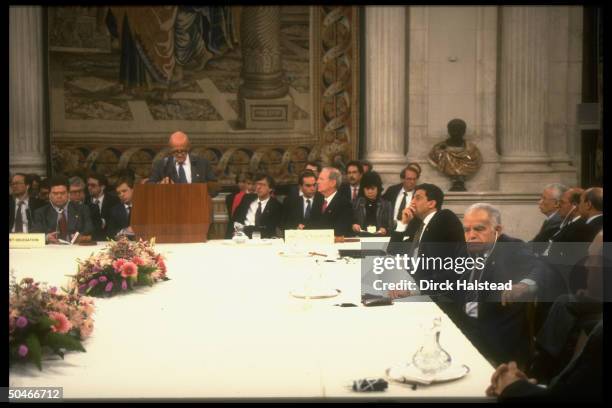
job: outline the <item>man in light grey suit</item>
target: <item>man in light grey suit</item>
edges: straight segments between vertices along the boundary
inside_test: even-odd
[[[210,163],[207,159],[188,154],[191,146],[188,136],[180,130],[170,135],[169,144],[172,156],[166,157],[153,163],[151,175],[147,182],[150,183],[167,184],[182,183],[208,183],[208,190],[210,195],[214,197],[218,191],[218,183]]]

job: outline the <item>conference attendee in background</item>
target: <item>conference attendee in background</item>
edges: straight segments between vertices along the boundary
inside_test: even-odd
[[[182,183],[208,183],[208,191],[210,196],[213,197],[218,193],[218,183],[211,164],[207,159],[190,154],[191,145],[188,137],[184,132],[178,131],[170,136],[168,143],[170,150],[171,156],[155,161],[152,166],[152,171],[147,183],[171,184]]]
[[[540,256],[546,249],[550,238],[558,231],[563,220],[558,212],[561,197],[568,188],[564,185],[557,183],[546,185],[543,191],[541,197],[538,202],[539,209],[546,217],[539,231],[531,241],[533,252]]]
[[[364,173],[366,173],[373,170],[374,168],[372,163],[368,160],[363,160],[359,161],[361,162]]]
[[[26,184],[30,185],[29,191],[29,195],[30,197],[39,198],[38,196],[40,188],[41,177],[37,174],[35,173],[31,173],[26,175]]]
[[[312,219],[309,228],[316,229],[334,229],[334,236],[354,236],[352,229],[353,221],[352,206],[350,200],[338,193],[338,189],[342,179],[342,173],[336,168],[330,167],[326,167],[322,169],[317,180],[317,186],[318,192],[322,194],[324,198],[320,212],[316,211],[311,215]]]
[[[591,242],[603,226],[603,188],[598,187],[594,187],[588,189],[582,193],[578,207],[578,211],[583,219],[584,219],[588,234],[587,239]]]
[[[403,211],[410,203],[414,194],[414,190],[421,173],[421,166],[417,163],[409,163],[400,173],[400,177],[402,182],[391,186],[387,188],[383,195],[383,198],[390,202],[393,207],[394,220],[397,221],[401,220]],[[394,222],[394,228],[396,223]]]
[[[85,203],[86,199],[85,187],[85,182],[79,176],[74,176],[69,179],[69,195],[70,201],[76,204],[80,204],[81,205]]]
[[[502,364],[496,369],[491,378],[491,383],[485,392],[487,396],[498,397],[499,402],[552,402],[563,403],[572,402],[576,403],[593,402],[602,402],[604,386],[603,375],[603,320],[600,320],[590,334],[583,347],[579,347],[574,356],[564,369],[549,382],[546,387],[540,387],[536,378],[529,378],[526,373],[518,368],[516,362],[512,361],[507,364]]]
[[[133,238],[134,233],[131,227],[132,199],[134,188],[134,180],[130,177],[123,177],[118,179],[116,186],[116,191],[119,201],[116,205],[111,208],[107,222],[108,223],[107,234],[110,238],[115,239],[120,236],[124,235]]]
[[[438,186],[431,184],[424,183],[416,186],[414,194],[410,203],[402,212],[402,219],[397,222],[396,228],[391,234],[391,239],[387,251],[392,254],[404,253],[411,257],[432,258],[455,258],[467,256],[464,233],[462,223],[453,212],[447,209],[442,209],[444,194]],[[420,267],[410,272],[417,283],[424,279],[435,283],[452,282],[458,279],[458,275],[452,270],[440,269],[435,263],[427,268]],[[456,314],[460,312],[460,307],[463,300],[458,291],[444,292],[437,290],[423,290],[420,294],[435,295],[438,300],[437,304],[453,319]],[[391,298],[398,298],[413,295],[410,291],[397,290],[388,292]]]
[[[262,238],[271,238],[279,235],[277,230],[281,226],[282,216],[282,206],[278,200],[270,195],[275,188],[275,181],[271,176],[263,174],[255,175],[255,194],[246,194],[235,213],[235,221],[245,226],[244,231],[250,239],[255,231],[260,232]]]
[[[225,237],[227,239],[232,238],[234,230],[234,215],[242,200],[246,194],[255,193],[255,186],[253,178],[254,178],[253,174],[249,172],[245,172],[237,175],[236,180],[238,191],[235,191],[227,195],[225,199],[226,208],[228,216],[228,222]]]
[[[69,200],[69,187],[68,180],[62,176],[56,176],[49,179],[50,190],[49,199],[49,203],[37,209],[34,213],[33,232],[45,233],[47,243],[55,244],[60,243],[59,239],[70,242],[76,232],[80,233],[75,242],[86,242],[91,241],[91,235],[93,232],[93,227],[87,207]]]
[[[386,200],[382,198],[382,181],[380,176],[375,171],[370,171],[363,174],[360,183],[359,195],[356,201],[353,205],[353,213],[354,223],[352,227],[354,232],[359,235],[372,236],[370,235],[385,236],[389,236],[393,226],[393,210],[390,203]]]
[[[28,177],[23,173],[17,173],[11,176],[11,189],[12,193],[9,197],[9,233],[26,233],[31,232],[33,225],[33,212],[46,204],[38,199],[29,195],[30,186],[28,183]]]
[[[299,190],[298,194],[291,194],[286,197],[283,203],[283,221],[282,223],[283,229],[303,229],[310,226],[313,212],[321,212],[323,197],[321,193],[317,192],[316,179],[315,173],[309,170],[305,170],[300,174],[299,181]]]
[[[39,199],[45,203],[49,201],[49,190],[50,192],[49,180],[48,178],[44,178],[43,180],[42,178],[39,188],[38,200]]]
[[[87,188],[89,192],[89,196],[86,202],[90,209],[92,216],[92,221],[94,224],[94,231],[93,238],[97,241],[104,241],[107,237],[107,221],[110,216],[111,209],[120,202],[119,198],[110,191],[107,193],[108,179],[102,174],[91,172],[87,178]],[[97,224],[94,220],[98,220]]]
[[[535,257],[524,241],[504,235],[499,209],[487,203],[476,203],[467,208],[462,221],[468,252],[472,258],[481,257],[485,259],[484,269],[475,268],[463,274],[467,282],[505,283],[511,280],[514,284],[521,282],[528,285],[535,285],[534,275],[545,275],[547,266]],[[521,367],[525,367],[529,358],[529,338],[526,300],[519,302],[504,302],[502,292],[498,290],[464,291],[464,308],[465,318],[460,325],[460,328],[481,353],[488,359],[498,364],[511,360],[518,361]]]
[[[347,173],[347,182],[342,183],[337,192],[347,198],[353,205],[357,200],[359,193],[361,177],[362,177],[364,172],[360,161],[351,161],[346,165]]]
[[[313,172],[317,178],[320,173],[322,169],[322,168],[321,164],[317,161],[308,161],[305,166],[303,170],[309,170]]]

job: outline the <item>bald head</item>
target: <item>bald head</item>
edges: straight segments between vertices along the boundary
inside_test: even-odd
[[[171,151],[175,158],[178,163],[182,163],[185,161],[190,148],[190,142],[188,136],[184,133],[180,131],[177,131],[170,136],[168,144]]]

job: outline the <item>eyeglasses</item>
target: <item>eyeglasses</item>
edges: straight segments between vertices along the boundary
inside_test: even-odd
[[[26,184],[22,181],[18,181],[10,183],[10,185],[21,185]]]
[[[188,152],[188,150],[178,149],[176,150],[172,150],[172,154],[174,155],[183,154],[187,154]]]

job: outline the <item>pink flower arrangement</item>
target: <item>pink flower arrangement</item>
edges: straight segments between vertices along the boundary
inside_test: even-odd
[[[27,360],[33,362],[41,369],[42,354],[51,351],[63,357],[65,350],[85,351],[80,342],[92,334],[93,328],[93,321],[94,305],[92,299],[73,294],[58,293],[57,287],[48,288],[35,282],[30,278],[25,278],[18,284],[12,281],[9,290],[9,356],[10,363]]]
[[[97,254],[93,254],[87,259],[83,261],[78,260],[79,270],[73,277],[70,288],[72,293],[85,294],[92,296],[112,296],[116,293],[133,290],[135,286],[150,285],[168,279],[166,275],[167,269],[162,255],[153,250],[153,241],[131,241],[123,237],[116,241],[110,241],[107,247]]]
[[[49,316],[54,322],[51,328],[52,332],[56,332],[64,334],[68,332],[72,328],[72,324],[64,314],[59,312],[49,312]]]

